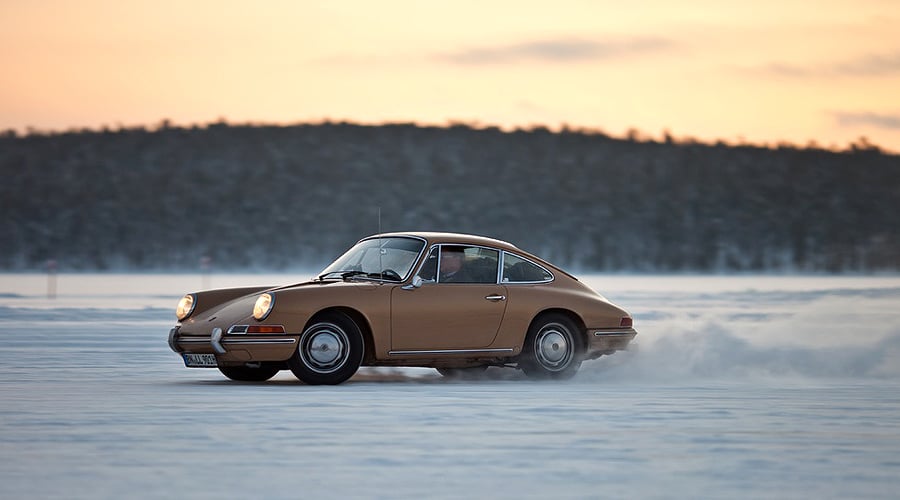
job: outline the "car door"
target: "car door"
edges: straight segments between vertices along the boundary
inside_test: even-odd
[[[497,265],[499,252],[488,248],[458,245],[444,245],[432,249],[418,276],[424,282],[419,286],[395,287],[392,291],[391,323],[392,327],[391,351],[409,351],[470,350],[487,348],[492,344],[501,324],[506,308],[507,291],[505,286],[497,284]],[[443,258],[455,250],[463,250],[465,263],[468,267],[455,276],[467,275],[464,282],[452,281],[437,271]]]

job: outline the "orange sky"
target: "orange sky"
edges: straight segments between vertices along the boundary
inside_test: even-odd
[[[543,124],[555,129],[563,123],[622,135],[631,127],[657,138],[667,129],[676,137],[774,143],[784,141],[842,147],[862,136],[893,151],[900,151],[900,4],[894,0],[770,0],[522,1],[298,1],[0,0],[0,128],[58,130],[76,127],[155,125],[165,118],[182,125],[214,121],[286,123],[327,119],[365,122],[404,121],[437,124],[458,121],[505,126]]]

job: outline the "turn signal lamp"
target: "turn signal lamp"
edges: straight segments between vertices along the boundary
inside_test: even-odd
[[[249,325],[247,329],[247,333],[277,334],[284,334],[285,330],[284,326],[280,325]]]

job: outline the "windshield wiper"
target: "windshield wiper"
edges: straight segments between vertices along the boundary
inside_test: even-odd
[[[318,276],[318,281],[324,281],[325,277],[329,276],[333,274],[339,274],[341,279],[345,280],[351,277],[359,275],[367,275],[368,273],[358,270],[344,270],[342,271],[333,271],[322,274]]]
[[[347,280],[353,277],[360,276],[364,276],[367,278],[378,279],[392,281],[401,281],[402,279],[399,275],[388,273],[389,274],[381,273],[370,273],[358,270],[346,270],[344,271],[332,271],[318,276],[318,281],[323,281],[328,276],[334,274],[339,274],[340,278],[344,280]]]

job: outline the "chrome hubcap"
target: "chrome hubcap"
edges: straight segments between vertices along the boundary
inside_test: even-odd
[[[347,335],[339,326],[329,323],[318,323],[307,330],[301,338],[299,354],[305,365],[312,370],[319,373],[330,373],[342,367],[348,358],[349,354],[348,346],[349,342]]]
[[[545,326],[538,334],[535,338],[534,350],[537,359],[543,367],[552,371],[557,371],[565,368],[570,362],[573,356],[573,346],[568,331],[561,325],[553,323]]]

